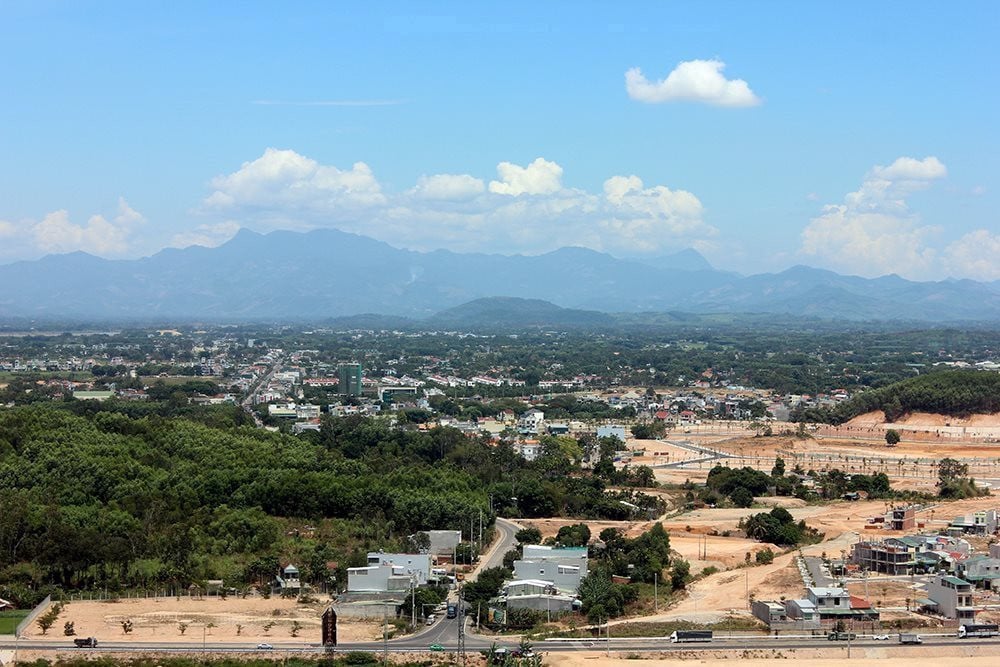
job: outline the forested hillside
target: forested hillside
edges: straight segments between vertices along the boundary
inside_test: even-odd
[[[830,410],[808,411],[799,416],[808,421],[819,421],[837,424],[847,421],[859,415],[878,410],[884,411],[887,421],[894,421],[911,412],[927,412],[959,417],[975,414],[989,414],[1000,412],[1000,373],[974,370],[949,370],[926,374],[864,392]]]
[[[293,558],[306,566],[305,578],[323,581],[325,563],[364,564],[363,550],[406,548],[407,535],[430,528],[468,529],[482,517],[488,528],[494,512],[528,516],[556,515],[627,518],[634,512],[621,500],[655,509],[657,500],[632,492],[605,493],[605,483],[623,480],[579,475],[577,449],[554,437],[539,460],[526,462],[507,445],[493,446],[449,428],[403,430],[364,418],[326,419],[321,432],[295,437],[238,425],[240,411],[232,406],[189,412],[186,417],[166,418],[156,410],[171,410],[168,404],[103,404],[68,402],[0,410],[0,581],[15,582],[0,592],[7,600],[50,585],[75,588],[181,586],[210,577],[245,584],[276,573],[277,561]],[[315,539],[301,539],[299,529],[311,524]],[[124,414],[130,410],[153,413],[140,416]]]

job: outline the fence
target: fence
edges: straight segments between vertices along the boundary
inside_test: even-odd
[[[15,629],[15,637],[19,637],[25,628],[26,628],[42,613],[43,613],[52,602],[51,595],[49,595],[38,605],[19,623]]]

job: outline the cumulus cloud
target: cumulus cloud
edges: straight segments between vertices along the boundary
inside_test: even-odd
[[[430,176],[421,176],[418,180],[416,186],[410,191],[414,196],[421,199],[440,200],[465,200],[476,196],[485,192],[485,186],[483,180],[464,174],[439,174]]]
[[[492,193],[517,196],[524,194],[536,195],[553,193],[561,190],[561,180],[563,169],[557,163],[548,161],[540,157],[525,167],[507,162],[501,162],[497,167],[497,173],[500,180],[490,182],[489,189]]]
[[[364,162],[357,162],[350,169],[344,170],[322,165],[293,151],[268,148],[260,158],[243,164],[239,170],[231,174],[214,179],[211,186],[216,189],[204,202],[209,208],[224,209],[238,203],[243,207],[265,206],[273,207],[276,203],[289,210],[301,208],[324,207],[335,200],[341,208],[361,208],[385,203],[385,198],[370,168]]]
[[[1000,235],[992,233],[984,229],[979,229],[966,234],[946,247],[944,254],[947,269],[950,275],[967,277],[978,280],[987,281],[993,281],[1000,280]]]
[[[440,174],[420,177],[414,187],[398,193],[385,192],[370,170],[356,165],[349,171],[323,165],[292,151],[267,150],[261,158],[244,164],[238,171],[212,180],[213,191],[202,206],[206,212],[225,215],[227,220],[238,220],[255,229],[335,227],[415,249],[428,250],[444,247],[454,250],[511,253],[538,253],[573,244],[623,254],[658,251],[702,243],[716,235],[716,229],[705,223],[703,205],[693,193],[660,185],[647,186],[636,176],[610,176],[599,193],[563,186],[563,166],[540,156],[525,166],[505,161],[496,166],[497,178],[485,185],[483,180],[470,174]],[[340,183],[346,174],[364,174],[363,187],[317,186],[317,174],[333,174],[329,181]]]
[[[198,225],[195,229],[176,234],[171,238],[170,247],[183,248],[191,246],[215,247],[231,239],[240,229],[240,224],[234,221],[226,221],[218,223]]]
[[[682,62],[664,79],[657,81],[649,81],[638,67],[630,69],[625,74],[626,91],[631,99],[646,103],[660,103],[682,101],[703,103],[716,106],[733,107],[746,107],[759,105],[761,101],[750,88],[746,81],[739,79],[726,79],[723,73],[726,64],[719,60],[692,60]]]
[[[33,225],[30,231],[36,245],[41,251],[61,253],[80,250],[104,256],[120,256],[128,252],[130,239],[136,226],[145,222],[145,217],[130,207],[124,198],[119,198],[118,214],[109,220],[102,215],[92,215],[85,224],[77,224],[72,222],[66,210],[59,210],[48,214],[39,222]]]
[[[912,193],[929,187],[933,182],[946,176],[946,167],[936,157],[931,156],[920,160],[909,157],[900,157],[888,166],[877,165],[870,170],[859,189],[846,195],[843,203],[825,206],[821,215],[813,219],[802,232],[801,253],[818,258],[835,269],[868,276],[896,273],[922,278],[933,272],[937,259],[937,252],[927,244],[928,237],[939,231],[934,227],[922,225],[918,217],[910,212],[905,198]]]

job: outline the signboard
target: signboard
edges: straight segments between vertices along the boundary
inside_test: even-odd
[[[336,646],[337,642],[337,615],[333,608],[329,606],[322,616],[322,644],[325,646]]]

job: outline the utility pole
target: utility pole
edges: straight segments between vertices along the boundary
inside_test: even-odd
[[[465,666],[466,662],[466,649],[465,642],[464,619],[464,610],[461,589],[459,589],[458,596],[458,612],[457,619],[459,624],[458,635],[458,650],[460,665]]]
[[[388,638],[387,615],[387,610],[383,602],[383,664],[388,666]]]
[[[658,612],[658,572],[654,572],[654,612]]]
[[[411,573],[411,632],[415,627],[415,575]]]

